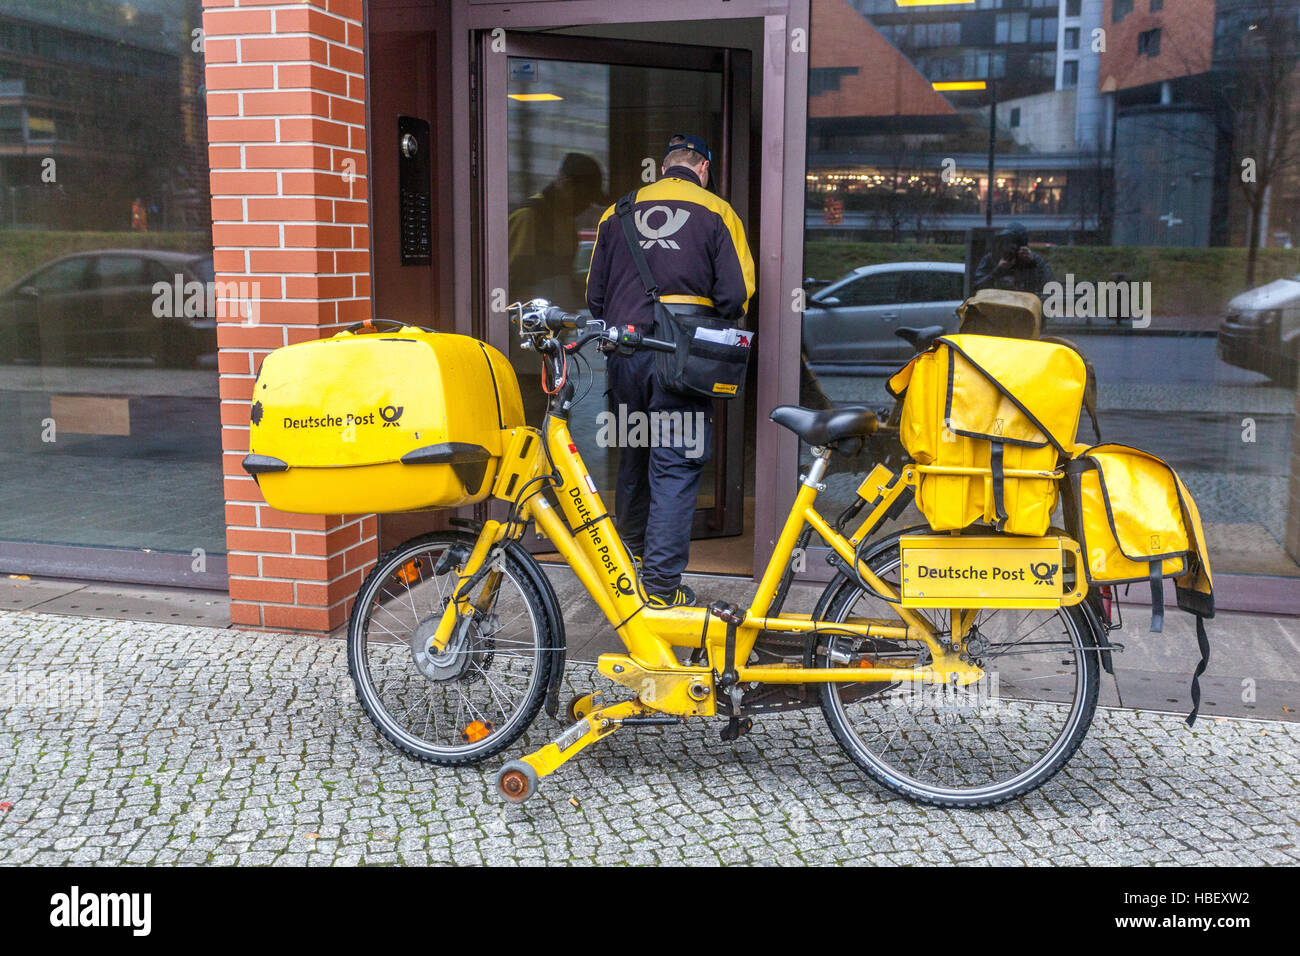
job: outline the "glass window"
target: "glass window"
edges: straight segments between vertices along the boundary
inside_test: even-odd
[[[43,293],[60,293],[80,290],[85,288],[89,262],[87,257],[74,257],[62,261],[40,272],[29,285]]]
[[[1029,13],[1018,13],[1011,16],[1009,41],[1013,43],[1022,43],[1028,40]]]
[[[1149,8],[1151,12],[1156,12],[1163,9],[1163,0],[1150,0],[1150,4]]]
[[[1160,48],[1161,30],[1157,28],[1139,33],[1138,38],[1138,54],[1150,57],[1158,56],[1160,52]]]
[[[216,335],[211,323],[188,322],[175,296],[156,301],[151,286],[186,272],[185,263],[212,260],[204,55],[195,37],[202,26],[202,0],[6,0],[0,24],[0,459],[0,540],[88,549],[68,554],[68,566],[163,561],[150,571],[219,574],[226,547]],[[30,425],[48,416],[56,423],[52,442]],[[6,335],[16,321],[25,322],[22,335]],[[63,417],[57,410],[71,405],[78,413]]]
[[[828,293],[839,300],[839,305],[859,307],[897,304],[903,297],[903,283],[907,273],[895,272],[878,273],[858,278]]]
[[[907,301],[914,303],[935,302],[958,302],[962,299],[963,277],[962,272],[953,272],[934,270],[917,270],[908,273],[908,290]]]
[[[139,256],[119,256],[98,256],[96,262],[96,283],[99,288],[115,288],[141,285],[146,283],[146,260]]]
[[[1121,44],[1109,37],[1118,89],[1083,91],[1079,67],[1093,24],[1082,22],[1082,2],[1002,4],[984,0],[956,15],[849,1],[860,23],[845,25],[843,0],[811,0],[813,60],[836,50],[835,64],[858,65],[877,90],[906,89],[906,97],[844,103],[836,114],[809,117],[804,275],[832,279],[863,267],[933,262],[963,267],[969,242],[975,266],[986,246],[986,215],[996,231],[1014,220],[1027,226],[1031,250],[1043,258],[1062,287],[1054,298],[1044,289],[1047,332],[1072,340],[1096,370],[1098,423],[1103,440],[1132,444],[1170,460],[1196,499],[1217,572],[1300,577],[1300,480],[1291,451],[1300,440],[1296,412],[1300,354],[1285,345],[1300,322],[1300,292],[1279,302],[1278,291],[1300,273],[1300,231],[1295,188],[1274,184],[1264,231],[1256,228],[1241,184],[1203,143],[1218,143],[1231,155],[1248,155],[1246,126],[1220,129],[1215,120],[1228,87],[1193,79],[1180,85],[1181,112],[1151,113],[1136,45],[1142,31],[1143,57],[1163,55],[1162,3],[1148,0],[1089,3],[1089,16],[1117,22],[1134,13],[1159,12]],[[834,360],[810,358],[801,399],[893,409],[883,384],[909,353],[880,322],[861,333],[852,315],[828,315],[824,327],[840,322]],[[873,9],[890,22],[960,18],[962,42],[925,47],[925,60],[905,51],[888,60],[856,63],[842,55],[855,25],[867,50]],[[868,282],[845,292],[898,313],[893,326],[957,325],[951,299],[922,302],[925,284],[965,279],[964,272],[927,274],[911,266],[904,297]],[[828,476],[823,513],[848,505],[866,467],[897,461],[902,451],[881,446]],[[1251,18],[1232,14],[1216,18],[1215,69],[1230,74]],[[997,90],[935,92],[914,80],[917,67],[930,79],[954,69],[953,79],[978,76],[986,54]],[[993,183],[986,183],[988,108],[995,91],[999,101]],[[1042,22],[1042,45],[1025,44],[1016,26],[1031,9]],[[827,220],[824,191],[832,186],[844,215]],[[1039,109],[1057,83],[1080,92]],[[1046,21],[1066,17],[1059,56]],[[1086,413],[1076,440],[1096,440]],[[956,159],[950,176],[938,175],[945,157]],[[895,528],[922,520],[912,509]],[[1096,115],[1112,116],[1098,136]],[[1256,104],[1237,105],[1244,121]],[[1245,0],[1227,7],[1258,10]]]

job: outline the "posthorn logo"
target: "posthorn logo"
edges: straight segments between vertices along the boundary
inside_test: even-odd
[[[634,216],[635,224],[638,231],[644,237],[640,246],[648,249],[657,243],[662,248],[680,249],[678,243],[670,237],[676,233],[683,227],[690,217],[689,211],[684,209],[674,210],[664,205],[657,205],[643,211],[637,210]],[[663,219],[656,225],[651,224],[652,218],[662,214]]]
[[[398,421],[401,417],[404,410],[404,406],[394,406],[391,405],[380,408],[379,413],[384,423],[383,427],[397,426]]]
[[[50,899],[51,906],[50,923],[53,927],[77,928],[82,927],[130,927],[134,936],[148,936],[151,931],[151,893],[82,893],[77,885],[73,885],[68,893],[56,893]]]
[[[1030,565],[1030,570],[1036,580],[1036,584],[1051,586],[1054,582],[1054,576],[1059,568],[1059,564],[1053,564],[1046,562],[1037,562]]]

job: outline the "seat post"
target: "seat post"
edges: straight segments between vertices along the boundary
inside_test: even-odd
[[[825,475],[831,455],[831,448],[824,446],[813,446],[811,450],[815,456],[806,475],[801,476],[801,483],[817,491],[823,490],[822,480]]]

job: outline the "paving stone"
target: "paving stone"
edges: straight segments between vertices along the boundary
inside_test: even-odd
[[[761,865],[896,864],[1124,865],[1297,864],[1300,855],[1300,724],[1232,717],[1204,719],[1190,732],[1177,714],[1104,708],[1069,766],[1039,791],[990,811],[948,811],[914,805],[879,789],[837,748],[818,710],[761,716],[753,735],[726,746],[716,739],[720,721],[620,733],[592,747],[544,782],[537,797],[521,808],[497,802],[492,782],[499,763],[545,743],[562,728],[543,714],[510,752],[478,767],[440,768],[408,759],[384,743],[353,699],[343,642],[177,625],[66,617],[28,611],[0,611],[0,672],[79,669],[103,690],[96,712],[70,722],[66,712],[0,708],[0,799],[12,807],[0,817],[0,864],[276,865],[581,864]],[[570,664],[565,696],[600,686],[589,665]]]

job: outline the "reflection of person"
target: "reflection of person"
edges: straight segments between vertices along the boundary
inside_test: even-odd
[[[131,207],[131,231],[144,232],[148,230],[148,212],[143,201],[138,198],[133,200]]]
[[[1053,280],[1053,273],[1045,260],[1028,247],[1029,237],[1026,227],[1019,223],[1012,223],[995,235],[991,251],[984,255],[977,266],[971,290],[998,289],[1012,291],[1031,292],[1043,298],[1045,285]]]
[[[577,152],[564,155],[557,177],[510,215],[508,220],[509,280],[512,298],[517,300],[544,297],[565,308],[575,308],[581,301],[581,289],[573,275],[579,239],[575,220],[590,206],[609,201],[602,187],[602,172],[596,161]]]
[[[667,412],[704,429],[703,441],[688,443],[684,427],[675,435],[655,435],[656,440],[621,449],[615,503],[617,529],[634,556],[643,555],[641,578],[650,602],[659,606],[694,605],[696,596],[680,582],[689,556],[691,528],[701,474],[712,440],[712,401],[665,391],[655,380],[655,353],[640,349],[630,355],[610,354],[607,363],[608,396],[612,412],[648,414],[650,422],[662,418],[654,412]],[[636,191],[632,215],[641,250],[666,306],[680,314],[712,314],[734,322],[743,318],[755,288],[754,267],[741,221],[728,203],[707,189],[711,153],[700,137],[676,135],[669,140],[659,180]],[[588,278],[587,301],[593,317],[653,335],[656,322],[653,302],[648,296],[619,219],[611,206],[600,220]]]

